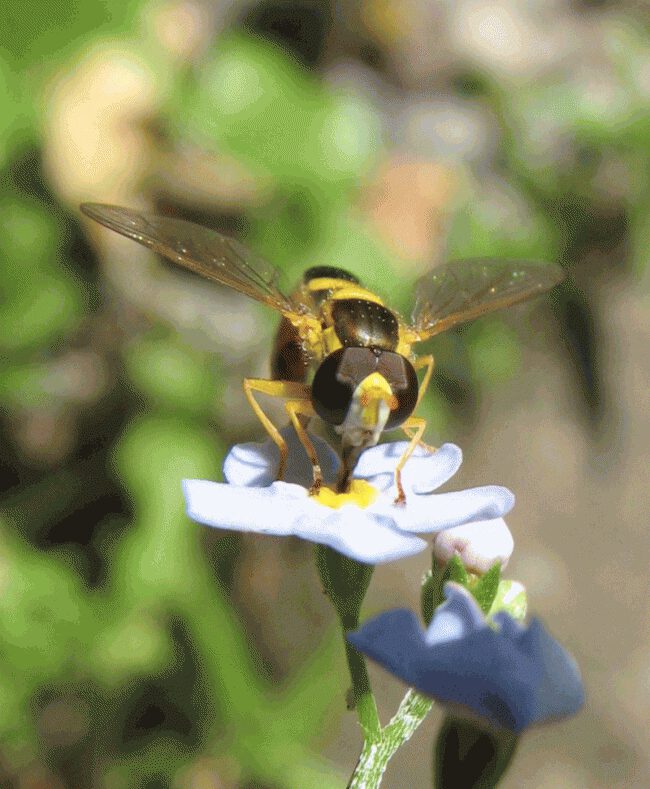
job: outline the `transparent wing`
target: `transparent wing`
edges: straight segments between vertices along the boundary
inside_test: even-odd
[[[240,243],[218,232],[184,220],[147,214],[121,207],[92,203],[81,204],[83,213],[105,226],[149,248],[173,262],[209,279],[231,288],[271,307],[289,316],[295,315],[298,309],[277,287],[279,271],[268,262],[257,256]]]
[[[505,260],[471,259],[451,262],[430,272],[416,283],[416,299],[412,317],[411,329],[419,342],[440,333],[459,323],[472,320],[485,314],[511,305],[548,291],[566,276],[560,267],[550,264]]]

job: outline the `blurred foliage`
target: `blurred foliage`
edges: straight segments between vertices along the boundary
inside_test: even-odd
[[[228,535],[216,538],[186,521],[179,484],[182,477],[216,477],[227,437],[240,437],[230,395],[242,375],[232,355],[208,353],[163,310],[140,309],[110,276],[102,247],[79,223],[77,210],[45,164],[51,113],[46,96],[82,67],[89,48],[108,43],[147,62],[162,84],[154,116],[140,119],[156,154],[195,149],[236,160],[255,182],[267,184],[263,199],[244,201],[238,209],[209,206],[216,225],[234,223],[250,245],[281,267],[288,288],[307,265],[332,264],[351,269],[407,314],[411,280],[426,263],[401,259],[386,247],[362,209],[365,190],[392,145],[382,104],[360,88],[330,86],[319,71],[329,29],[309,11],[314,40],[276,21],[271,2],[246,18],[247,35],[234,23],[183,60],[157,39],[149,19],[163,6],[143,0],[4,4],[0,43],[0,370],[2,502],[0,528],[0,775],[2,785],[26,785],[31,774],[46,775],[46,785],[129,787],[187,785],[205,773],[226,785],[296,787],[341,785],[336,769],[315,756],[343,707],[339,653],[329,624],[309,639],[308,660],[301,668],[273,665],[229,596],[242,544]],[[449,256],[519,257],[560,261],[573,275],[553,299],[554,314],[575,364],[587,413],[600,414],[598,314],[591,300],[600,272],[643,271],[650,237],[650,99],[640,75],[647,74],[648,29],[613,17],[607,40],[607,101],[579,81],[550,72],[538,80],[513,80],[473,67],[445,88],[459,105],[487,112],[499,133],[493,160],[475,168],[460,160],[452,164],[458,184],[445,237]],[[468,422],[480,396],[519,371],[520,335],[507,320],[489,318],[436,339],[436,377],[424,407],[432,437],[444,435],[458,416]],[[153,154],[138,195],[159,206],[194,216],[209,210],[157,194],[159,156]],[[348,30],[348,55],[369,60],[366,43],[355,50]],[[395,77],[375,51],[378,74],[389,84]],[[509,590],[499,589],[497,600],[503,606]]]

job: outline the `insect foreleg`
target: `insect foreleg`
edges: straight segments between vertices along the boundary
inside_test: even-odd
[[[395,469],[395,482],[397,494],[394,504],[405,504],[406,499],[401,481],[401,472],[412,453],[420,442],[421,437],[426,427],[426,420],[418,417],[409,417],[402,426],[405,431],[410,430],[414,431],[410,437],[410,441],[405,451],[398,462]]]
[[[316,415],[310,400],[308,399],[300,399],[298,400],[291,400],[285,403],[285,408],[289,416],[299,438],[306,451],[312,465],[313,475],[313,483],[310,491],[310,495],[316,494],[321,487],[323,482],[322,473],[317,454],[309,437],[301,417],[307,417],[307,422],[312,417]]]
[[[427,389],[431,379],[435,363],[433,355],[427,355],[413,359],[412,363],[415,370],[426,368],[426,370],[419,388],[416,404],[416,408],[422,399]],[[415,434],[414,427],[409,427],[408,420],[400,427],[411,441]],[[438,449],[425,443],[418,439],[418,445],[423,447],[427,451],[432,453]]]
[[[280,457],[277,475],[277,479],[281,480],[284,476],[288,454],[287,444],[277,428],[265,413],[255,398],[253,392],[259,392],[274,397],[290,398],[294,400],[310,400],[310,387],[304,384],[296,382],[245,378],[243,382],[243,388],[249,404],[271,438],[278,446]],[[301,437],[301,443],[305,444]]]
[[[429,385],[434,368],[435,362],[433,355],[428,355],[424,356],[418,357],[412,361],[413,368],[417,371],[422,368],[426,367],[426,370],[419,388],[416,404],[416,409],[422,399]]]

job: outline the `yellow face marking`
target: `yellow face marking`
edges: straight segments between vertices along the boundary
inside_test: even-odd
[[[366,377],[359,385],[358,390],[361,408],[361,420],[364,428],[371,429],[375,427],[379,421],[379,406],[382,401],[388,404],[389,408],[393,411],[398,405],[397,400],[391,389],[387,380],[381,375],[375,372]]]
[[[334,509],[338,509],[347,504],[353,504],[361,508],[365,508],[372,504],[376,499],[378,495],[378,490],[364,480],[356,479],[351,479],[348,491],[344,493],[336,493],[333,488],[322,486],[316,495],[312,496],[312,500],[320,504]]]

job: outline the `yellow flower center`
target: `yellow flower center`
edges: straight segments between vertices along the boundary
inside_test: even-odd
[[[336,493],[334,489],[326,486],[322,486],[317,494],[313,496],[313,500],[325,506],[335,509],[337,509],[347,504],[354,504],[361,508],[365,508],[374,502],[377,497],[378,493],[377,489],[364,480],[358,479],[352,479],[348,491],[344,493]]]

